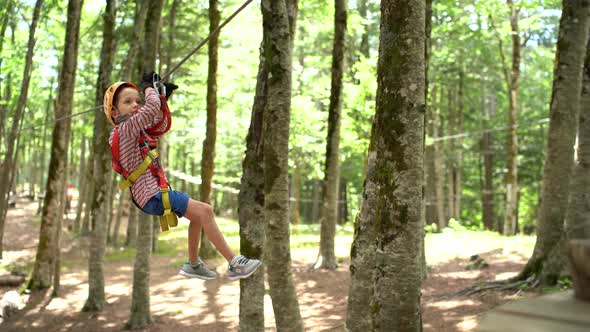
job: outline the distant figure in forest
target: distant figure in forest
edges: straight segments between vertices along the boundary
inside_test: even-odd
[[[114,126],[109,139],[113,156],[113,168],[127,179],[118,186],[122,189],[130,187],[132,199],[136,206],[147,214],[162,216],[161,224],[163,231],[176,225],[176,216],[181,217],[186,216],[190,221],[188,232],[188,251],[189,261],[184,264],[178,273],[184,276],[208,280],[213,279],[218,275],[207,268],[198,256],[201,229],[229,263],[227,274],[230,280],[246,278],[253,274],[261,264],[260,260],[249,259],[241,255],[235,255],[226,242],[216,223],[211,205],[191,199],[185,193],[170,189],[162,168],[159,163],[156,150],[158,137],[162,135],[170,128],[171,118],[166,100],[178,86],[171,83],[159,84],[160,78],[155,72],[144,73],[139,88],[131,82],[117,82],[110,86],[105,93],[103,108],[108,121]],[[145,94],[145,105],[141,102],[140,91]],[[163,87],[162,95],[155,89]],[[143,227],[151,227],[150,224]]]

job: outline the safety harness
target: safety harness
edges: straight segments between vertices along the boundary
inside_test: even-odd
[[[171,114],[164,95],[160,95],[161,105],[161,110],[163,114],[162,120],[155,124],[144,129],[140,135],[137,143],[141,151],[143,161],[138,168],[131,172],[129,172],[122,167],[119,156],[119,126],[115,127],[111,146],[112,158],[112,166],[115,171],[125,177],[125,180],[119,183],[119,189],[124,190],[130,188],[145,171],[149,168],[152,176],[157,177],[161,193],[164,212],[160,219],[161,231],[168,231],[169,227],[173,227],[177,226],[178,220],[176,214],[172,212],[169,196],[170,187],[164,173],[164,169],[160,164],[157,151],[158,138],[168,131],[171,125]],[[165,128],[158,130],[159,129],[167,119],[167,124]],[[133,194],[131,193],[134,204],[138,205],[133,198]]]

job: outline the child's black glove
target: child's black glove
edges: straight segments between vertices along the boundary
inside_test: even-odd
[[[150,71],[143,74],[142,80],[140,83],[140,87],[141,91],[145,91],[146,88],[155,86],[154,85],[154,81],[158,81],[160,80],[160,76],[156,73],[154,71]]]
[[[168,99],[174,90],[178,89],[179,86],[173,83],[170,83],[166,82],[162,84],[165,86],[166,90],[166,99]]]

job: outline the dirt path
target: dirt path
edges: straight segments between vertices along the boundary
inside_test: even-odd
[[[69,331],[121,331],[128,318],[130,309],[133,262],[110,262],[105,264],[105,278],[107,305],[100,314],[80,313],[88,294],[87,279],[87,253],[85,241],[74,240],[66,235],[64,239],[65,254],[63,258],[61,297],[51,299],[46,293],[36,293],[29,295],[26,307],[0,326],[1,331],[33,331],[46,332]],[[217,262],[206,262],[211,266],[215,266],[220,278],[210,281],[187,279],[176,274],[178,267],[173,264],[178,258],[153,256],[150,263],[151,310],[154,323],[147,331],[238,331],[239,283],[230,281],[224,275],[225,266]],[[490,265],[488,269],[469,271],[464,269],[469,257],[434,262],[428,278],[423,285],[423,318],[425,331],[472,331],[484,312],[501,303],[512,300],[514,296],[488,292],[476,296],[447,298],[441,296],[452,293],[478,281],[509,277],[518,271],[526,261],[522,256],[504,253],[499,249],[480,254]],[[349,277],[347,260],[335,271],[308,272],[307,268],[312,264],[316,254],[315,250],[295,250],[293,254],[293,271],[302,315],[306,331],[344,331]],[[25,205],[24,209],[11,209],[7,219],[5,237],[4,264],[11,262],[13,266],[24,266],[33,262],[38,236],[39,223],[30,220],[37,206],[31,203]],[[274,331],[274,317],[269,296],[265,296],[265,330]],[[10,289],[0,289],[0,295]]]

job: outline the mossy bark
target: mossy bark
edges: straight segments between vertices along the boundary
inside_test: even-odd
[[[92,209],[93,229],[91,235],[90,253],[88,257],[89,294],[82,311],[101,311],[105,303],[104,258],[107,234],[108,215],[112,214],[108,202],[112,197],[110,192],[111,176],[111,165],[110,147],[108,143],[108,138],[111,128],[105,116],[96,116],[94,120],[94,137],[93,142],[96,158],[93,166],[95,183],[91,201]],[[111,75],[116,44],[115,36],[116,4],[115,0],[107,0],[106,6],[103,18],[103,40],[96,91],[95,103],[98,107],[102,104],[104,92],[111,83]]]
[[[370,144],[368,170],[362,206],[357,222],[351,256],[351,287],[347,323],[348,329],[352,331],[421,331],[420,287],[422,278],[421,248],[423,239],[423,154],[425,95],[425,1],[381,1],[381,26],[379,59],[377,73],[378,85],[375,114]]]
[[[264,211],[266,242],[265,249],[270,291],[277,330],[284,331],[304,331],[291,270],[291,261],[289,231],[288,157],[291,92],[291,47],[288,2],[284,0],[262,0],[264,50],[268,75],[268,99],[264,115],[263,135],[266,144],[263,144],[265,181],[264,188]]]
[[[46,194],[44,199],[38,248],[30,283],[31,289],[42,289],[51,286],[52,273],[54,266],[54,250],[56,250],[56,232],[61,231],[56,229],[59,224],[58,220],[63,212],[63,208],[60,203],[65,191],[65,185],[68,159],[67,154],[71,128],[71,119],[67,118],[62,121],[55,122],[54,126]],[[72,113],[72,106],[76,74],[79,37],[80,18],[83,2],[82,0],[69,0],[68,5],[64,52],[59,77],[59,85],[55,112],[56,118],[67,117]]]
[[[319,256],[316,263],[315,268],[334,269],[338,266],[335,254],[335,233],[338,211],[338,199],[340,174],[339,155],[340,129],[341,120],[344,59],[347,14],[346,13],[346,2],[342,0],[335,0],[334,35],[332,55],[331,82],[331,90],[328,119],[328,130],[326,144],[326,154],[325,159],[322,206],[320,219],[321,223]]]
[[[569,187],[572,170],[574,153],[573,149],[578,118],[582,85],[582,73],[590,24],[590,0],[564,0],[558,38],[552,95],[550,107],[550,118],[547,151],[544,167],[540,206],[537,221],[537,237],[532,256],[523,270],[515,279],[525,279],[532,275],[541,278],[541,282],[552,283],[556,282],[555,271],[545,270],[545,265],[550,254],[563,236],[565,215],[569,192]]]

